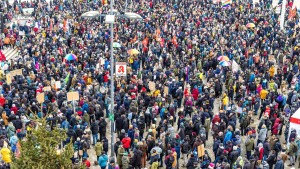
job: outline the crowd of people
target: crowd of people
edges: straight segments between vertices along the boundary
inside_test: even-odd
[[[88,18],[80,17],[84,12],[97,11],[104,15],[109,13],[109,1],[42,0],[40,1],[15,1],[12,5],[7,1],[2,1],[1,6],[6,24],[0,44],[2,49],[12,47],[20,51],[12,60],[2,62],[0,108],[2,118],[0,144],[3,167],[8,167],[12,160],[11,156],[19,153],[17,143],[33,130],[35,125],[31,118],[35,113],[40,118],[46,116],[51,126],[65,129],[68,136],[66,143],[73,142],[75,153],[72,161],[74,165],[82,163],[88,168],[96,167],[114,169],[166,168],[171,169],[183,168],[192,169],[284,169],[285,165],[296,167],[300,161],[300,136],[297,129],[289,127],[290,116],[300,107],[299,82],[299,67],[300,37],[298,24],[299,16],[292,13],[293,2],[288,0],[285,19],[284,30],[280,30],[279,15],[272,6],[272,0],[263,0],[253,6],[252,0],[234,1],[228,5],[209,0],[198,1],[180,0],[136,0],[128,1],[128,7],[124,1],[115,1],[113,7],[122,13],[127,6],[127,10],[141,15],[143,20],[132,20],[118,16],[114,28],[114,41],[121,46],[114,49],[114,60],[110,60],[110,30],[103,17]],[[127,77],[110,77],[110,64],[117,61],[127,62]],[[111,102],[115,103],[113,109],[116,138],[114,146],[115,159],[110,156],[109,147]],[[23,8],[34,8],[31,18],[25,25],[18,22],[8,23],[14,20],[15,16],[24,14]],[[67,101],[67,93],[73,91],[79,92],[79,100],[74,102]],[[7,73],[17,69],[22,69],[22,75],[13,75],[11,82],[7,82]],[[40,92],[45,94],[44,102],[40,105],[36,97]],[[110,83],[114,82],[114,101],[110,96]],[[67,53],[75,56],[75,60],[65,59]],[[138,53],[127,53],[131,49],[137,49]],[[96,157],[91,157],[90,151],[95,151]],[[50,91],[43,89],[51,85]]]

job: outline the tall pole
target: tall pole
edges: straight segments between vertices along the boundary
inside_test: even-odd
[[[128,0],[126,0],[125,3],[125,12],[127,12]]]
[[[281,11],[280,22],[280,29],[283,30],[284,30],[284,23],[285,19],[286,7],[286,0],[283,0],[282,3]]]
[[[113,49],[114,33],[113,35],[114,23],[113,21],[110,26],[110,45],[110,70],[111,75],[110,79],[111,83],[110,91],[111,95],[111,109],[110,111],[112,119],[111,117],[110,121],[111,119],[111,158],[115,159],[114,158],[114,111],[113,113],[114,109],[114,71],[113,73],[114,68],[114,64]],[[110,5],[111,15],[113,15],[113,0],[111,0]]]

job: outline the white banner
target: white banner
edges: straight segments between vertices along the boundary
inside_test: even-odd
[[[237,72],[239,70],[239,66],[233,59],[232,64],[232,72]]]
[[[116,69],[115,73],[116,71],[116,76],[127,76],[127,68],[126,64],[127,66],[126,62],[116,62]]]

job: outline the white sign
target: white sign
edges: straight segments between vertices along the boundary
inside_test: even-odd
[[[56,81],[55,84],[56,89],[60,89],[61,87],[61,82],[60,81]]]
[[[126,64],[127,66],[126,62],[116,62],[116,76],[126,76],[127,74],[127,67]]]
[[[239,66],[233,59],[232,64],[232,72],[237,72],[239,70]]]

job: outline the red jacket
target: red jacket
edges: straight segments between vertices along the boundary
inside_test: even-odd
[[[122,143],[124,148],[126,149],[130,148],[131,142],[131,138],[130,137],[126,137],[122,139]]]
[[[0,97],[0,106],[4,107],[4,106],[6,99],[4,97]]]
[[[263,158],[264,150],[265,149],[261,148],[259,150],[259,160],[262,160]]]
[[[12,107],[10,110],[14,112],[15,115],[18,111],[18,108],[16,107]]]

